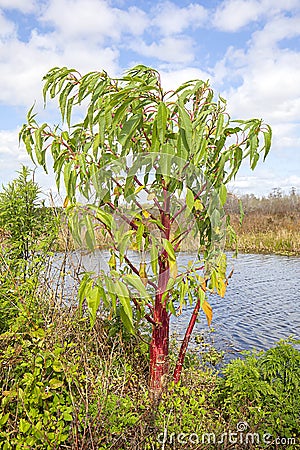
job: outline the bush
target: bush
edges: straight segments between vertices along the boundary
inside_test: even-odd
[[[275,438],[279,436],[286,438],[297,438],[299,431],[300,397],[299,389],[300,377],[300,352],[292,345],[300,342],[292,340],[285,341],[281,340],[277,346],[264,352],[250,354],[244,359],[237,359],[228,364],[223,371],[223,378],[219,379],[216,391],[216,406],[223,410],[226,421],[232,429],[236,429],[236,424],[242,421],[249,424],[250,429],[262,435],[267,432]]]
[[[27,276],[38,273],[44,263],[44,258],[49,252],[58,233],[58,217],[51,208],[47,208],[44,203],[40,198],[41,191],[38,185],[31,176],[31,172],[27,167],[23,166],[18,177],[5,187],[0,194],[0,229],[2,229],[2,250],[6,265],[8,265],[11,272],[18,274],[25,280]],[[3,260],[0,263],[3,267]]]

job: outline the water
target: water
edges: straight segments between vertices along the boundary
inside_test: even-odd
[[[288,338],[291,334],[300,339],[300,258],[274,255],[254,255],[240,254],[236,260],[228,254],[228,272],[233,266],[234,272],[229,284],[224,299],[216,295],[210,296],[209,301],[213,309],[213,318],[212,325],[215,330],[214,341],[217,348],[237,352],[254,348],[261,350],[269,348],[282,338]],[[83,271],[83,269],[97,272],[101,269],[107,270],[108,251],[99,251],[94,253],[80,254],[76,252],[71,253],[68,262],[68,274],[65,281],[67,285],[74,286],[75,275]],[[187,307],[179,318],[172,318],[171,329],[182,336],[188,323],[193,307]],[[202,311],[194,329],[194,336],[208,329],[205,316]],[[179,264],[187,264],[187,260],[193,260],[196,255],[183,253],[179,258]],[[56,255],[56,264],[60,266],[62,255]],[[79,261],[81,265],[78,271],[78,265]]]
[[[254,255],[240,254],[236,260],[228,256],[228,268],[234,267],[234,273],[229,282],[226,293],[223,299],[215,295],[210,297],[209,301],[213,309],[213,320],[212,325],[215,329],[214,340],[217,347],[226,349],[231,348],[236,351],[249,350],[255,348],[259,350],[264,350],[274,345],[279,339],[288,338],[291,334],[300,339],[300,258],[271,255]],[[179,332],[184,328],[190,317],[191,307],[182,314],[174,328]],[[195,325],[195,333],[199,332],[205,328],[205,317],[202,312],[200,322]]]

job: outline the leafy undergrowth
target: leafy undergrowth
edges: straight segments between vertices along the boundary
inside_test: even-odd
[[[140,336],[132,336],[124,331],[118,320],[98,319],[92,330],[86,318],[79,318],[76,309],[58,307],[45,296],[29,295],[25,289],[27,297],[21,302],[14,298],[15,309],[11,310],[13,291],[1,311],[1,320],[5,321],[0,340],[0,361],[1,399],[0,422],[0,449],[95,449],[99,450],[118,449],[216,449],[247,448],[251,449],[280,448],[296,449],[298,444],[300,398],[299,394],[300,364],[300,353],[291,342],[280,342],[277,347],[261,353],[249,355],[242,359],[238,359],[225,366],[222,375],[201,360],[189,357],[180,383],[176,386],[171,383],[157,410],[153,411],[148,398],[148,360],[147,329]],[[0,293],[2,301],[7,293],[7,286],[1,285]]]

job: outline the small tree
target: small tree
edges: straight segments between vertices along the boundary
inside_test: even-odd
[[[3,231],[5,236],[4,241],[5,254],[10,262],[10,269],[13,269],[22,274],[25,279],[33,270],[37,271],[37,267],[42,261],[39,256],[48,252],[57,234],[57,221],[53,214],[45,207],[44,203],[40,198],[41,191],[39,186],[34,180],[33,172],[28,168],[24,166],[19,172],[19,176],[6,186],[3,186],[3,190],[0,194],[0,227]]]
[[[226,200],[226,184],[236,175],[243,160],[247,157],[253,170],[262,152],[265,158],[270,149],[271,128],[257,119],[231,121],[223,97],[216,100],[208,82],[197,80],[185,83],[174,92],[164,92],[158,71],[140,65],[131,69],[120,79],[110,78],[106,72],[94,72],[81,76],[75,69],[54,68],[45,76],[44,99],[49,92],[51,98],[58,97],[63,125],[51,127],[47,124],[38,125],[31,109],[20,134],[30,156],[46,169],[46,151],[51,150],[58,185],[63,174],[66,190],[70,225],[76,239],[80,241],[84,228],[86,244],[92,250],[96,247],[95,226],[105,235],[111,237],[109,270],[97,274],[92,278],[87,274],[83,279],[79,292],[80,305],[85,299],[93,322],[101,300],[114,315],[118,311],[124,324],[133,334],[142,317],[152,324],[152,336],[150,346],[150,392],[153,400],[158,401],[169,374],[169,323],[171,314],[178,315],[187,303],[195,305],[179,354],[174,374],[175,383],[179,380],[186,349],[200,308],[205,312],[210,325],[212,313],[206,294],[216,292],[223,298],[226,290],[226,257],[222,250],[228,220],[224,221],[223,206]],[[177,267],[177,255],[181,245],[191,235],[199,237],[199,252],[195,260],[186,267]],[[77,105],[80,119],[71,127],[71,115]]]

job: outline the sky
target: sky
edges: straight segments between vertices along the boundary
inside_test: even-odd
[[[18,134],[30,107],[36,102],[36,110],[43,121],[51,122],[51,111],[43,110],[42,92],[43,84],[42,77],[54,66],[66,66],[75,68],[83,74],[95,70],[105,70],[111,76],[118,76],[133,65],[143,64],[159,70],[166,89],[175,88],[183,82],[196,78],[209,80],[214,91],[227,99],[229,112],[232,118],[261,118],[273,128],[273,146],[265,162],[259,164],[253,173],[245,164],[229,189],[236,195],[251,193],[258,196],[267,196],[274,188],[281,188],[287,195],[293,186],[300,195],[300,0],[202,0],[198,1],[114,0],[0,0],[0,186],[12,180],[23,163],[33,167],[23,147],[18,143]],[[54,177],[37,168],[36,179],[46,193],[56,191]]]

